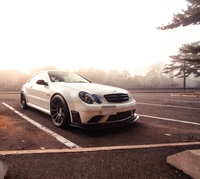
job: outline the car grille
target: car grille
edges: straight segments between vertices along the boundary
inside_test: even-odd
[[[129,100],[129,96],[126,94],[121,93],[118,93],[114,94],[110,94],[104,95],[105,98],[108,102],[113,103],[120,103],[125,102]]]

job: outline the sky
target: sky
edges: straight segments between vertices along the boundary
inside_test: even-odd
[[[27,72],[32,68],[51,65],[63,69],[75,70],[82,68],[92,67],[103,69],[115,69],[122,70],[126,68],[132,73],[139,73],[148,66],[159,61],[162,61],[168,64],[170,60],[169,56],[177,54],[179,47],[183,44],[198,41],[200,26],[194,26],[182,27],[172,30],[159,31],[155,28],[171,21],[174,13],[181,12],[181,10],[186,8],[186,0],[153,0],[149,1],[117,0],[36,0],[32,1],[28,0],[5,0],[0,0],[0,69],[18,69]]]

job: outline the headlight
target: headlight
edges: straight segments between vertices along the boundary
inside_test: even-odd
[[[129,93],[128,92],[129,100],[134,100],[131,94]]]
[[[129,98],[130,101],[135,102],[136,102],[136,101],[129,92],[128,94]]]
[[[102,98],[99,96],[95,94],[92,95],[94,101],[100,104],[102,103]]]
[[[85,103],[92,104],[95,102],[99,104],[103,103],[102,102],[102,101],[101,97],[95,94],[92,95],[86,92],[82,91],[80,93],[79,91],[79,96],[81,100],[85,102]]]
[[[81,99],[82,100],[86,103],[91,104],[95,103],[94,102],[92,95],[89,94],[89,93],[81,91],[80,93],[79,91],[79,96]]]

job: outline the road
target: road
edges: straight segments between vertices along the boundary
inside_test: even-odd
[[[19,94],[9,93],[4,93],[0,94],[0,129],[1,127],[0,139],[1,143],[0,148],[0,159],[9,165],[9,169],[6,178],[89,178],[171,178],[181,178],[185,179],[190,177],[166,163],[166,157],[185,150],[194,149],[199,149],[200,145],[200,103],[199,98],[175,95],[168,93],[137,93],[131,92],[137,102],[136,109],[140,117],[136,123],[128,126],[114,129],[104,130],[84,130],[71,127],[65,129],[61,129],[54,126],[49,116],[30,108],[26,110],[21,109],[19,102]],[[35,126],[25,119],[36,121],[39,126]],[[78,147],[76,148],[69,148],[71,143]],[[69,141],[62,143],[60,138]],[[50,134],[46,129],[51,130]]]

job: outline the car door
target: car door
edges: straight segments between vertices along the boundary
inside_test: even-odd
[[[49,103],[51,95],[51,91],[49,87],[49,83],[50,81],[48,75],[44,72],[40,72],[42,73],[37,74],[30,80],[29,85],[30,85],[28,91],[28,98],[30,103],[39,107],[41,107],[45,109],[49,109]],[[37,84],[38,79],[39,80],[42,80],[47,83],[45,84]]]
[[[36,94],[35,93],[34,86],[36,83],[38,79],[38,75],[40,74],[37,74],[35,75],[30,79],[26,85],[27,97],[28,104],[29,103],[35,105],[36,101],[35,102],[36,95],[35,97]]]

